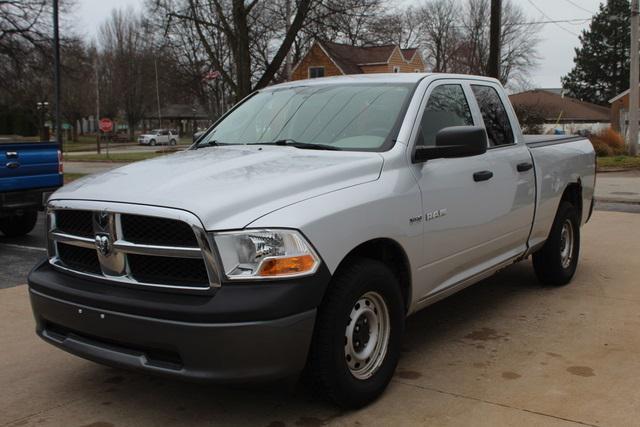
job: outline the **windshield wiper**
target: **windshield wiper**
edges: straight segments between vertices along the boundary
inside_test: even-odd
[[[206,143],[202,142],[197,144],[195,147],[195,149],[208,147],[224,145],[224,143],[214,139],[207,141]]]
[[[324,144],[311,143],[301,142],[291,139],[282,139],[270,142],[251,143],[247,145],[270,145],[291,146],[297,148],[304,149],[327,150],[338,151],[342,150],[340,147]]]

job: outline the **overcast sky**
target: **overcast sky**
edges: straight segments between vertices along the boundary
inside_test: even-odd
[[[542,40],[539,46],[538,52],[541,59],[539,67],[532,71],[532,80],[531,85],[535,87],[560,87],[560,77],[569,72],[573,65],[574,48],[579,45],[578,34],[588,26],[588,21],[580,23],[547,24],[543,26],[540,36]],[[556,20],[590,18],[593,12],[597,11],[600,0],[512,0],[517,4],[521,5],[531,19],[546,21],[551,19]],[[76,29],[80,32],[85,32],[86,36],[90,38],[95,36],[98,27],[113,8],[132,6],[138,10],[142,8],[143,0],[78,0],[79,7],[74,20]],[[416,4],[423,0],[405,0],[404,4]]]

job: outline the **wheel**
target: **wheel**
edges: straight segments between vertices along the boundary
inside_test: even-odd
[[[154,139],[150,140],[150,144],[151,146],[155,146],[156,145],[156,141],[157,140]]]
[[[543,247],[533,255],[533,266],[538,279],[545,284],[559,286],[569,283],[576,271],[580,246],[580,223],[577,210],[571,203],[563,201],[560,205],[548,238]]]
[[[399,357],[405,317],[404,305],[398,281],[382,262],[361,258],[339,271],[334,278],[318,312],[308,367],[310,378],[323,395],[343,408],[358,408],[376,399],[384,390],[393,376]]]
[[[176,146],[176,141],[175,139],[171,139],[170,141],[170,145],[174,146],[175,144]]]
[[[37,219],[37,210],[27,210],[19,213],[15,213],[8,217],[0,218],[0,230],[6,237],[15,237],[25,235],[32,231],[35,226]]]

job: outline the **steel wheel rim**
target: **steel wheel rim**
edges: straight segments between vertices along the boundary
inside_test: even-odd
[[[386,356],[390,334],[390,319],[387,306],[381,295],[372,291],[366,293],[359,298],[353,306],[349,316],[347,326],[345,330],[345,344],[344,348],[345,360],[352,375],[359,380],[365,380],[375,374],[382,364]]]
[[[574,249],[574,231],[572,222],[568,218],[563,224],[561,231],[560,242],[560,252],[561,262],[562,268],[566,269],[570,266],[573,259]]]

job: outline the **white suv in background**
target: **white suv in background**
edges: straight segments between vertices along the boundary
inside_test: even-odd
[[[169,130],[163,129],[152,130],[150,133],[140,135],[137,142],[141,145],[149,145],[154,146],[158,144],[163,145],[176,145],[178,140],[178,135],[173,133]]]

